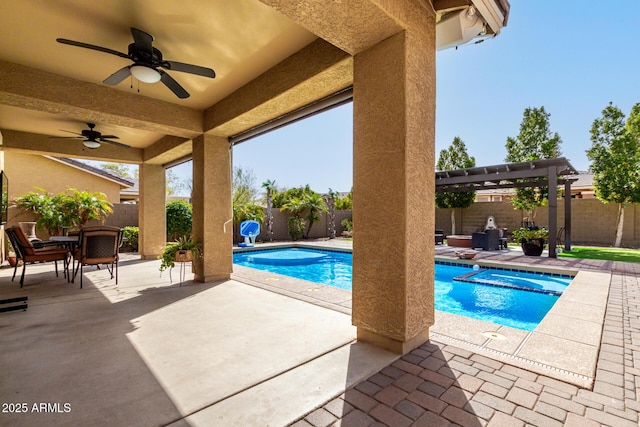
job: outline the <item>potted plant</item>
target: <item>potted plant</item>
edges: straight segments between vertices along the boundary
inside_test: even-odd
[[[7,240],[7,244],[6,248],[7,252],[7,258],[8,262],[11,267],[15,267],[17,262],[17,257],[14,249],[10,240]]]
[[[175,267],[175,262],[189,262],[194,259],[202,257],[202,247],[200,242],[193,240],[191,236],[182,236],[175,241],[167,243],[160,257],[161,261],[160,270],[161,272],[166,269]]]
[[[74,226],[79,227],[85,225],[91,220],[97,219],[103,221],[112,211],[112,205],[103,193],[97,192],[93,193],[69,188],[66,193],[62,192],[55,195],[37,187],[38,192],[30,192],[15,199],[15,207],[31,213],[37,217],[37,227],[46,230],[50,236],[60,234],[60,230]]]
[[[520,243],[525,255],[532,256],[540,256],[544,249],[546,241],[549,235],[549,231],[542,227],[524,227],[512,232],[512,236],[515,241]]]

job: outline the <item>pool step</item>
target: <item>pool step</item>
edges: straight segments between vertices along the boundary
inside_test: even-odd
[[[514,289],[557,296],[563,295],[561,291],[543,289],[539,289],[523,286],[519,286],[486,279],[477,279],[475,276],[485,271],[485,269],[479,269],[453,278],[453,281],[483,285],[505,288]]]

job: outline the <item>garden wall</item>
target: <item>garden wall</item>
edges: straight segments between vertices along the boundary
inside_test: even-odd
[[[612,246],[615,240],[615,232],[618,210],[618,204],[605,204],[596,199],[572,199],[571,203],[572,213],[572,244]],[[473,204],[469,209],[456,209],[456,234],[469,234],[484,229],[488,216],[494,216],[497,226],[501,228],[505,227],[511,230],[519,228],[524,218],[523,212],[514,210],[510,202],[484,202]],[[625,212],[622,246],[636,248],[640,248],[640,205],[627,205]],[[436,209],[436,228],[443,229],[446,236],[451,233],[450,209]],[[535,209],[535,225],[548,226],[548,207]],[[564,200],[558,200],[558,227],[564,226]]]
[[[290,237],[288,233],[288,219],[291,215],[287,212],[282,212],[278,209],[273,209],[273,240],[290,240]],[[310,231],[309,238],[324,238],[329,236],[328,219],[328,214],[320,214],[320,221],[314,223]],[[335,222],[336,236],[340,236],[344,228],[341,224],[341,221],[346,218],[351,219],[351,211],[336,210],[335,213]],[[258,239],[260,241],[267,241],[267,232],[265,224],[261,225],[261,233]],[[265,213],[265,220],[266,218],[266,211]]]
[[[611,246],[614,242],[618,207],[614,204],[605,204],[596,199],[572,199],[572,244]],[[512,230],[519,228],[523,219],[523,213],[517,210],[508,202],[485,202],[473,204],[470,208],[456,210],[456,234],[469,234],[484,229],[488,216],[493,215],[497,225]],[[626,247],[640,248],[640,205],[626,205],[625,214],[624,231],[622,245]],[[138,225],[138,204],[114,204],[114,213],[107,218],[106,224],[121,227]],[[273,226],[274,240],[289,240],[288,229],[288,213],[273,209],[274,219]],[[446,235],[451,234],[450,209],[436,209],[436,228],[443,229]],[[309,238],[323,238],[328,236],[327,214],[320,214],[321,220],[313,225]],[[351,211],[335,211],[336,236],[340,236],[344,229],[340,223],[345,218],[351,218]],[[535,223],[542,226],[548,225],[548,207],[536,209]],[[558,227],[564,226],[564,200],[558,200]],[[263,224],[259,240],[266,240],[266,228]],[[10,210],[10,225],[18,220],[14,216],[16,212]],[[28,221],[30,216],[21,216],[19,220]]]
[[[113,209],[113,213],[106,218],[105,225],[116,226],[122,228],[128,226],[138,226],[138,204],[114,204]]]

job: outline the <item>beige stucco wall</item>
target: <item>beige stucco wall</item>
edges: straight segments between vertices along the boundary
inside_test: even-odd
[[[4,152],[5,160],[5,168],[9,181],[9,199],[12,200],[26,193],[33,191],[38,187],[54,194],[65,191],[69,188],[75,188],[82,191],[104,192],[111,203],[119,203],[120,185],[116,183],[55,161],[39,155],[24,154],[13,151]]]
[[[617,204],[605,204],[596,199],[572,199],[571,203],[572,215],[572,242],[576,244],[606,246],[611,246],[614,242],[618,208]],[[511,202],[488,202],[484,203],[476,203],[467,209],[457,209],[456,214],[456,234],[469,234],[483,229],[489,215],[493,216],[498,227],[505,227],[512,230],[520,227],[523,216],[522,211],[514,210]],[[640,248],[640,205],[627,205],[625,212],[622,246],[636,248]],[[451,233],[450,209],[436,209],[436,228],[443,229],[446,235]],[[545,207],[536,209],[535,223],[541,226],[548,226],[548,209]],[[558,200],[558,227],[564,226],[564,200]]]

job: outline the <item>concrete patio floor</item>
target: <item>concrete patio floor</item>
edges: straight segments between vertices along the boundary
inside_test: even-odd
[[[455,329],[471,333],[462,317],[438,313],[431,340],[402,358],[356,341],[350,317],[350,292],[276,276],[260,277],[237,267],[230,282],[170,284],[167,272],[160,276],[157,261],[141,261],[134,255],[125,255],[120,267],[120,283],[117,287],[104,270],[85,272],[85,289],[55,277],[52,266],[28,266],[24,289],[11,280],[12,269],[0,269],[0,299],[29,295],[29,310],[0,314],[0,394],[3,404],[27,403],[26,414],[8,410],[0,413],[0,425],[127,425],[224,426],[419,425],[638,425],[640,385],[640,266],[633,264],[525,257],[513,250],[479,253],[474,261],[504,263],[585,271],[584,279],[573,298],[567,299],[561,312],[519,342],[511,353],[492,340],[475,341],[474,336],[454,336]],[[572,368],[571,357],[564,361],[571,371],[553,366],[557,338],[565,344],[595,349],[593,372]],[[455,257],[453,248],[438,246],[436,256],[445,259]],[[478,331],[492,330],[509,336],[510,331],[481,323]],[[321,245],[350,246],[343,242],[317,242]],[[607,293],[602,291],[608,273]],[[532,351],[522,353],[528,342]]]

